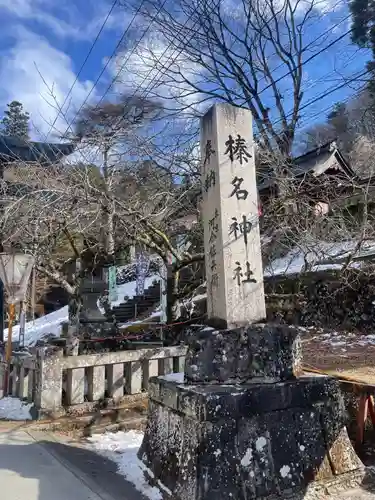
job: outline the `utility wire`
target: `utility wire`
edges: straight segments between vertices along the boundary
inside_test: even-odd
[[[114,9],[118,1],[119,0],[114,0],[114,1],[101,26],[87,54],[76,76],[74,81],[69,90],[59,111],[54,120],[46,136],[46,140],[47,140],[59,117],[61,113],[61,110],[63,110],[66,103],[82,72],[100,37]]]
[[[363,76],[369,73],[371,70],[366,70],[360,74],[353,77],[340,85],[334,87],[313,98],[305,104],[299,108],[299,112],[305,109],[314,104],[320,100],[343,88],[349,84],[356,81]],[[283,119],[279,119],[273,122],[273,126],[283,121]],[[285,115],[285,118],[288,118],[293,115],[293,111],[292,111]]]
[[[258,94],[258,96],[288,76],[293,74],[296,70],[303,67],[317,57],[330,48],[347,36],[353,30],[351,29],[346,32],[340,36],[335,39],[326,46],[311,56],[301,63],[297,65],[295,70],[289,71],[275,80],[260,91]]]
[[[77,117],[87,102],[99,81],[104,73],[108,67],[111,61],[117,52],[133,24],[142,7],[146,0],[142,0],[131,20],[127,27],[123,33],[115,48],[112,52],[94,83],[83,102],[68,126],[64,135],[65,137]],[[105,92],[102,97],[100,101],[101,102],[106,94]],[[108,92],[108,88],[106,92]]]
[[[352,55],[347,58],[344,64],[340,67],[326,73],[325,73],[317,78],[309,80],[305,85],[307,86],[309,91],[315,87],[323,82],[335,82],[342,81],[346,76],[341,73],[344,69],[351,65],[354,58],[356,58],[358,53],[361,49],[359,47]],[[293,94],[293,90],[289,90],[282,94],[284,99],[289,96]],[[337,77],[329,79],[329,77],[334,75]],[[351,76],[354,72],[353,71],[347,76]],[[355,72],[360,71],[359,69],[356,69]]]
[[[348,30],[348,31],[338,37],[327,45],[304,61],[299,65],[302,67],[309,62],[323,53],[334,45],[339,41],[346,37],[352,30]],[[134,96],[144,83],[151,74],[154,69],[153,66],[138,86],[133,95]],[[187,40],[180,49],[178,54],[171,63],[168,68],[165,68],[164,75],[169,68],[177,58],[181,54],[185,47],[191,40]],[[155,76],[149,83],[145,90],[143,97],[146,97],[147,95],[152,89],[147,91],[148,87],[153,83],[157,76],[156,74]],[[289,72],[283,75],[273,82],[276,83],[288,76],[291,72]],[[169,48],[171,44],[171,42],[158,59],[159,63]],[[329,92],[327,95],[346,85],[352,81],[351,80]],[[308,106],[314,103],[314,101],[308,103],[299,109],[304,109]],[[124,65],[120,69],[114,79],[114,82],[123,69]],[[263,92],[272,86],[272,84],[266,87],[259,92],[259,94]],[[100,147],[99,145],[98,152],[99,152]],[[187,22],[190,20],[188,18]],[[171,59],[171,55],[169,59]],[[288,114],[286,118],[289,116]],[[161,71],[158,72],[161,73]]]
[[[343,19],[342,19],[334,25],[329,28],[322,33],[303,48],[303,52],[306,52],[308,48],[315,44],[317,41],[339,26],[351,17],[351,14],[350,14]],[[285,63],[281,63],[272,70],[272,72],[274,72],[285,65]],[[261,76],[263,77],[259,78],[259,82],[266,79],[268,77],[266,76]],[[264,89],[260,91],[260,93],[266,90],[271,86],[269,86]],[[346,36],[347,32],[346,34],[343,36]],[[273,54],[276,55],[278,54]]]
[[[303,118],[303,123],[305,123],[308,119],[310,123],[307,123],[303,125],[303,129],[300,130],[306,129],[313,125],[314,124],[310,121],[313,120],[317,117],[322,115],[322,114],[326,115],[326,113],[332,110],[334,106],[334,105],[330,104],[330,105],[323,109],[319,110],[319,111],[308,116]],[[349,103],[353,98],[358,97],[360,96],[361,92],[365,89],[367,84],[360,86],[360,88],[355,92],[356,93],[349,96],[345,99],[340,101],[340,103],[345,104]]]
[[[156,63],[148,72],[141,82],[140,82],[130,98],[131,100],[142,87],[144,82],[146,81],[157,66],[157,63],[161,61],[164,56],[170,48],[173,42],[170,42],[159,57]],[[98,106],[123,70],[132,53],[135,49],[135,46],[131,53],[120,67],[117,73],[108,87],[100,100],[94,108],[94,111]],[[162,77],[179,56],[182,52],[186,46],[191,40],[194,37],[192,36],[190,40],[186,40],[180,49],[177,55],[170,63],[162,75]],[[140,97],[146,98],[149,93],[153,89],[147,89],[156,79],[162,72],[160,69],[155,76],[151,80],[144,91],[143,95]],[[167,0],[165,0],[151,21],[146,32],[151,27],[153,20],[159,14],[161,10],[164,6]],[[185,22],[184,26],[186,26],[190,19],[190,16]],[[169,56],[167,62],[172,59],[173,54]],[[98,145],[97,154],[100,150],[101,145]],[[73,124],[74,118],[71,123]],[[112,137],[115,138],[116,134]],[[77,116],[79,112],[75,115]],[[158,84],[158,81],[155,83]]]
[[[345,33],[337,38],[317,52],[304,61],[298,66],[302,67],[309,62],[320,55],[346,36],[352,31],[350,30]],[[120,67],[120,68],[100,100],[96,107],[100,104],[116,80],[123,70],[132,53],[130,53],[123,64]],[[156,66],[157,62],[150,70],[143,80],[138,86],[133,95],[134,97],[143,84],[154,70]],[[290,71],[280,77],[271,84],[267,86],[259,92],[259,94],[265,91],[269,88],[274,84],[293,73]],[[173,63],[182,52],[190,40],[186,40],[180,49],[178,54],[171,63],[168,68],[166,68],[163,74],[165,74]],[[67,130],[71,129],[71,125],[87,101],[93,89],[92,89],[86,98],[70,124],[69,125]],[[156,79],[158,75],[154,75],[156,76],[150,81],[145,90],[145,96],[153,89],[148,90],[148,88]],[[166,48],[159,58],[159,62],[165,54],[172,44],[171,42]],[[309,44],[309,46],[314,43],[328,32],[325,32],[319,36],[319,37]],[[313,104],[313,102],[309,102],[309,103],[301,108],[299,109],[303,109],[309,105]],[[149,26],[148,25],[147,31],[151,28],[152,20]],[[136,15],[138,14],[142,5],[142,3],[137,11]],[[103,68],[102,75],[108,65],[108,64]],[[165,1],[160,8],[158,12],[163,8]],[[350,82],[346,82],[343,86],[347,84]],[[341,86],[337,87],[341,89]],[[188,18],[187,22],[190,20]],[[121,42],[117,45],[119,46]],[[118,49],[116,47],[115,51]],[[159,75],[161,72],[159,70]],[[95,82],[94,86],[97,84]],[[135,48],[133,48],[133,52]],[[113,57],[113,53],[111,57]],[[171,59],[171,55],[169,59]]]

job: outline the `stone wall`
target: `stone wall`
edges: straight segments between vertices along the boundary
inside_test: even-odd
[[[351,329],[366,331],[373,331],[375,323],[375,269],[367,268],[365,272],[353,269],[343,273],[336,271],[328,271],[317,273],[309,273],[291,276],[282,276],[267,279],[265,283],[267,310],[267,320],[273,322],[332,328]]]
[[[335,329],[360,330],[366,332],[373,332],[375,325],[375,268],[367,268],[366,272],[352,269],[344,273],[337,271],[326,271],[285,276],[268,277],[264,280],[267,317],[267,321],[273,323],[282,323],[291,325],[312,326]],[[200,298],[194,301],[194,313],[196,317],[207,313],[205,290],[200,293]],[[182,319],[189,319],[189,311],[182,310]]]

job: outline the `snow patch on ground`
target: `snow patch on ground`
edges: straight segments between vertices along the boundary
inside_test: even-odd
[[[347,348],[361,346],[375,346],[375,334],[364,335],[344,332],[344,333],[333,331],[331,332],[318,335],[314,335],[310,340],[318,342],[324,345],[329,345],[332,347],[345,347]],[[346,349],[340,349],[345,353]]]
[[[21,421],[22,420],[31,420],[30,409],[32,406],[32,404],[24,404],[20,399],[16,398],[8,397],[0,399],[0,419],[15,420]]]
[[[114,433],[108,433],[100,435],[94,435],[88,439],[96,451],[106,457],[114,461],[117,465],[118,469],[118,473],[124,476],[126,480],[133,484],[137,490],[151,500],[162,500],[163,498],[161,491],[157,487],[153,487],[149,485],[145,478],[144,473],[146,469],[145,465],[138,459],[137,454],[143,439],[143,434],[135,431],[121,432]],[[161,489],[167,489],[160,485]]]

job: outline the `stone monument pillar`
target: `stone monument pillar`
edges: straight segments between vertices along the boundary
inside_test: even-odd
[[[201,178],[203,198],[202,209],[204,228],[205,259],[207,283],[207,303],[208,317],[211,323],[226,328],[231,328],[262,320],[266,318],[263,282],[263,275],[258,217],[258,199],[256,182],[251,112],[224,104],[212,107],[202,119],[201,134]]]
[[[172,376],[154,377],[149,384],[149,413],[147,426],[139,457],[150,470],[156,481],[161,481],[170,492],[172,500],[323,500],[327,494],[347,489],[359,483],[364,477],[365,469],[352,448],[345,426],[343,401],[337,381],[328,377],[306,376],[302,373],[300,341],[297,330],[287,326],[259,323],[265,316],[254,158],[251,129],[251,114],[247,111],[223,105],[213,107],[202,120],[202,182],[209,325],[187,327],[185,334],[188,343],[183,381]]]

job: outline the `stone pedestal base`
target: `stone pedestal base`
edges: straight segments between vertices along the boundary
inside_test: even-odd
[[[151,379],[149,390],[150,399],[148,424],[139,457],[151,471],[171,492],[172,500],[244,500],[257,499],[268,500],[307,499],[322,500],[326,493],[332,493],[352,487],[361,482],[364,475],[364,468],[353,449],[343,423],[344,407],[337,382],[327,377],[303,377],[295,380],[272,383],[257,383],[237,385],[186,385],[170,376]]]

